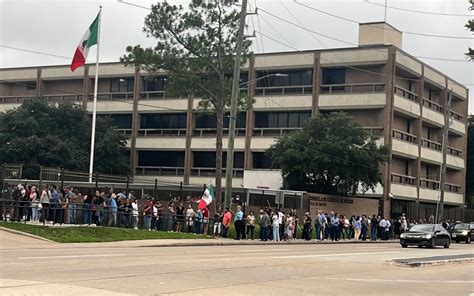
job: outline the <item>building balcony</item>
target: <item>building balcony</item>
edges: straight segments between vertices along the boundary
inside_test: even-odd
[[[215,137],[217,132],[217,128],[194,128],[193,131],[193,135],[199,137],[204,137],[211,136]],[[235,136],[237,137],[241,137],[245,136],[245,128],[236,128],[235,131]],[[227,136],[229,132],[229,128],[223,128],[223,134]]]
[[[97,96],[97,100],[100,101],[105,101],[124,100],[133,100],[134,96],[134,92],[106,92],[102,93],[98,93]],[[93,101],[94,97],[94,93],[90,93],[88,99],[89,101]]]
[[[185,136],[186,134],[186,128],[171,128],[161,129],[148,128],[144,129],[139,129],[138,132],[138,137],[178,137]]]
[[[418,158],[418,151],[417,138],[415,135],[398,130],[393,129],[392,134],[392,153],[409,158],[414,159]]]
[[[292,132],[298,131],[302,129],[301,127],[284,127],[280,128],[253,128],[253,136],[261,136],[276,137],[280,137]]]
[[[395,85],[394,105],[395,111],[402,113],[413,118],[418,118],[420,115],[420,107],[418,101],[418,95],[413,92],[405,89]]]
[[[462,136],[466,134],[466,124],[462,122],[463,118],[460,114],[453,111],[450,111],[450,115],[452,120],[452,124],[449,129],[449,131],[455,134]]]
[[[135,170],[136,174],[139,175],[160,176],[180,176],[180,177],[184,176],[184,167],[175,167],[155,166],[137,166]]]
[[[162,150],[184,150],[186,146],[186,138],[183,136],[179,137],[170,135],[168,136],[159,136],[137,137],[136,140],[136,149],[155,150],[157,149]]]
[[[191,170],[191,176],[206,177],[215,177],[216,172],[216,168],[214,167],[192,167]],[[234,167],[232,176],[236,178],[243,178],[244,170],[243,168],[235,168]],[[222,168],[222,175],[225,176],[226,172],[226,168]]]
[[[439,198],[440,191],[439,190],[440,186],[440,182],[436,180],[427,179],[421,178],[420,181],[420,199],[429,201],[433,202],[437,202]],[[453,204],[464,204],[464,197],[461,185],[446,183],[445,186],[445,202]]]
[[[313,91],[313,86],[311,85],[302,85],[300,86],[283,86],[261,87],[256,87],[255,90],[255,95],[258,96],[285,96],[291,95],[289,96],[296,95],[311,95]]]
[[[438,165],[442,163],[442,147],[441,143],[436,142],[426,139],[421,139],[421,146],[422,144],[421,153],[421,159],[426,162],[436,164]],[[464,169],[464,159],[460,156],[462,155],[462,151],[458,149],[451,147],[447,147],[447,167],[454,169],[460,170]]]
[[[118,128],[120,129],[116,129],[119,133],[123,134],[126,138],[130,138],[132,135],[132,129]]]
[[[399,174],[393,173],[391,175],[391,192],[394,196],[398,196],[407,198],[411,198],[416,199],[417,195],[416,181],[416,177]]]
[[[341,84],[321,85],[321,93],[319,97],[318,107],[322,110],[337,110],[366,109],[376,109],[383,108],[386,104],[385,83],[359,83],[357,84]]]

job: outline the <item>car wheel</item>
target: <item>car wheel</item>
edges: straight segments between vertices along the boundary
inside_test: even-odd
[[[432,238],[430,246],[430,248],[434,249],[436,246],[436,238]]]
[[[469,244],[471,243],[471,238],[469,235],[466,240],[466,243]]]
[[[458,239],[456,239],[456,243],[460,243],[460,240]]]
[[[451,242],[449,238],[444,246],[444,248],[449,248],[450,246],[450,242]]]
[[[402,246],[401,244],[402,248],[407,248],[407,244],[402,244]]]

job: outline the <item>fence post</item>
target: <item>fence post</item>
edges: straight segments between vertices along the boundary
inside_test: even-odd
[[[99,177],[99,173],[96,172],[95,177],[95,191],[99,190],[98,189]]]
[[[43,170],[42,166],[40,166],[39,181],[39,190],[42,190],[42,185],[43,175],[42,177]]]
[[[64,168],[62,168],[60,174],[61,189],[62,188],[64,188]]]
[[[126,189],[127,195],[129,192],[129,185],[130,179],[129,175],[127,175],[126,180]]]
[[[180,192],[179,197],[180,195],[180,200],[182,200],[183,185],[183,183],[184,182],[180,181]]]
[[[154,198],[158,197],[157,196],[157,185],[158,181],[155,177],[154,190]]]

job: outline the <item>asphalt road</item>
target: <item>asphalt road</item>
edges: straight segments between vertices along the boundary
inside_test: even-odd
[[[92,245],[67,245],[51,244],[2,232],[0,243],[0,295],[205,295],[405,295],[474,295],[474,264],[462,263],[439,266],[415,268],[397,267],[385,264],[387,259],[474,253],[474,245],[452,244],[450,249],[437,248],[433,250],[413,248],[403,249],[397,244],[282,245],[270,246],[162,247],[129,247],[121,245],[116,247]]]

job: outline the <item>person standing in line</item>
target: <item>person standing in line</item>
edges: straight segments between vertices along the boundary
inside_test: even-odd
[[[267,241],[268,239],[268,228],[271,223],[270,218],[267,212],[263,210],[260,210],[261,215],[260,216],[260,240],[263,241]]]
[[[308,212],[306,212],[304,216],[303,234],[302,238],[307,241],[310,241],[311,239],[311,222],[312,224],[310,213]]]
[[[150,231],[151,229],[151,223],[153,212],[153,202],[151,197],[148,197],[145,205],[144,212],[144,229]]]
[[[340,222],[338,216],[337,218],[337,213],[331,212],[331,233],[332,233],[331,237],[332,241],[338,241],[339,239],[339,224]]]
[[[316,219],[318,222],[318,224],[317,224],[319,228],[317,230],[317,239],[322,241],[325,239],[326,235],[326,230],[328,222],[328,220],[325,214],[320,210],[317,215]]]
[[[274,211],[272,215],[272,225],[273,241],[280,241],[280,231],[279,229],[280,225],[279,220],[279,216],[278,211]]]
[[[93,199],[93,198],[92,194],[88,191],[87,191],[83,198],[83,205],[82,210],[83,208],[82,217],[82,224],[90,224],[91,222],[90,218],[91,212],[91,207]]]
[[[203,218],[203,230],[202,232],[204,235],[208,235],[209,233],[209,216],[210,214],[209,207],[208,205],[202,210]]]
[[[377,239],[377,233],[379,221],[378,220],[376,217],[375,213],[372,217],[371,221],[370,219],[371,233],[371,239],[372,241],[376,241]]]
[[[108,220],[108,226],[110,227],[114,226],[115,227],[117,223],[117,213],[118,209],[116,199],[115,201],[116,197],[115,193],[112,193],[108,204],[109,215]]]
[[[247,221],[246,225],[247,223],[246,237],[248,240],[249,236],[249,231],[250,233],[250,239],[253,240],[254,240],[254,235],[255,225],[256,219],[253,211],[250,211],[249,214],[246,219]]]
[[[175,226],[175,220],[176,218],[175,211],[172,199],[168,204],[168,232],[174,232]]]
[[[69,212],[69,223],[74,224],[76,224],[76,216],[77,212],[76,199],[76,195],[73,191],[73,188],[68,186],[65,189],[65,194],[67,199]]]
[[[383,217],[381,221],[379,223],[379,228],[381,229],[382,233],[382,240],[388,240],[390,227],[391,225],[389,221]]]
[[[202,234],[202,228],[201,228],[203,220],[203,214],[202,210],[198,209],[197,210],[195,214],[195,234]]]
[[[283,210],[279,209],[277,211],[279,227],[279,236],[280,240],[284,238],[285,230],[285,213]]]
[[[41,207],[42,211],[41,210],[42,214],[41,215],[43,220],[47,223],[49,220],[49,209],[51,193],[49,189],[49,185],[44,185],[43,188],[40,198]]]
[[[153,203],[152,209],[152,213],[151,226],[150,225],[151,230],[155,230],[156,232],[157,228],[158,210],[156,203]]]
[[[139,210],[138,206],[137,199],[134,199],[131,205],[132,207],[132,220],[133,228],[136,230],[138,230],[138,218]]]
[[[235,240],[239,240],[244,238],[244,233],[242,233],[242,227],[241,223],[243,223],[243,213],[241,209],[241,206],[237,206],[237,208],[236,212],[234,216],[234,224],[236,235]]]
[[[162,226],[164,218],[163,214],[164,208],[162,204],[158,198],[156,202],[156,204],[155,202],[158,211],[158,215],[156,229],[158,230],[162,230]]]
[[[185,210],[182,201],[176,209],[176,232],[181,232],[185,216]]]
[[[32,222],[34,223],[38,223],[39,221],[40,213],[40,209],[39,207],[40,203],[40,199],[38,195],[38,190],[37,192],[36,186],[32,186],[32,189],[29,197],[31,201],[32,213]]]
[[[364,214],[361,219],[361,232],[362,240],[365,241],[366,241],[368,229],[369,229],[369,225],[367,216]]]
[[[354,237],[356,241],[359,240],[360,234],[361,236],[362,223],[361,219],[358,215],[354,220],[353,224],[354,232]]]
[[[225,212],[223,216],[222,224],[223,228],[223,237],[226,238],[228,237],[228,231],[232,217],[232,212],[231,214],[229,207],[225,208]]]
[[[195,213],[192,207],[192,203],[188,204],[188,208],[186,211],[186,219],[187,231],[188,233],[192,233],[192,227],[194,223],[194,219]]]
[[[403,215],[402,213],[401,222],[401,233],[403,233],[407,231],[408,229],[408,225],[407,220],[404,213]]]
[[[221,207],[219,207],[219,208],[215,214],[214,215],[214,226],[213,233],[216,238],[222,234],[222,227],[223,211]]]

